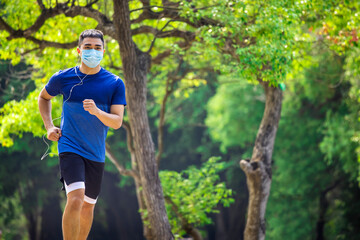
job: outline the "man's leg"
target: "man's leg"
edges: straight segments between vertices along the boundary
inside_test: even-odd
[[[99,196],[101,185],[104,168],[104,162],[98,162],[86,159],[84,159],[85,165],[85,193],[84,202],[81,213],[80,222],[81,227],[79,236],[78,240],[85,240],[89,234],[92,226],[94,213],[95,203],[96,205],[98,194]]]
[[[84,201],[81,212],[80,217],[80,233],[78,239],[79,240],[86,240],[91,228],[93,220],[93,216],[95,204],[91,204],[85,201]]]
[[[64,212],[62,221],[63,235],[64,240],[77,240],[80,232],[80,216],[82,208],[84,203],[84,199],[85,189],[77,189],[72,191],[67,194],[67,201]]]

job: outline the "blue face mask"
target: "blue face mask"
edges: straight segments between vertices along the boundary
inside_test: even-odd
[[[85,49],[87,50],[82,50],[82,57],[81,55],[82,62],[90,68],[95,68],[98,64],[99,66],[101,59],[102,61],[103,55],[103,51],[99,51],[94,49]]]

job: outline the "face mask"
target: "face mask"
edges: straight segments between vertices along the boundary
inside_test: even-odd
[[[82,50],[82,57],[81,55],[82,62],[90,68],[95,68],[98,64],[99,66],[101,59],[102,61],[103,55],[103,53],[104,52],[93,49],[89,49],[85,50]]]

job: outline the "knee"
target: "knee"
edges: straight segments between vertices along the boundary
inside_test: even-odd
[[[67,203],[67,207],[74,211],[80,211],[82,208],[84,202],[84,198],[81,196],[71,196],[69,197],[68,195]]]
[[[82,209],[82,214],[85,215],[91,215],[93,214],[95,205],[94,204],[90,204],[85,201],[83,204]]]

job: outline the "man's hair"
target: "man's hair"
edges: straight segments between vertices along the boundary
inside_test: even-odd
[[[103,44],[103,48],[104,46],[104,42],[103,33],[101,31],[94,29],[90,29],[83,31],[80,35],[78,44],[79,46],[80,47],[82,43],[85,38],[97,38],[101,39],[101,40]]]

